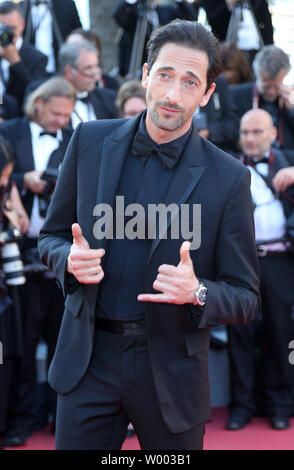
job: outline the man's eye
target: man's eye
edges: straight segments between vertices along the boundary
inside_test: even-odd
[[[164,72],[160,72],[159,75],[159,77],[163,79],[167,79],[168,78],[168,74]]]
[[[186,80],[186,84],[191,87],[195,87],[197,85],[196,81],[192,80],[188,79],[190,80]]]

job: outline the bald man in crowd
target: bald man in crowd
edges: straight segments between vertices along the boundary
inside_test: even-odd
[[[251,191],[254,208],[255,236],[260,268],[261,284],[261,322],[259,318],[244,326],[236,325],[228,327],[232,380],[232,400],[230,404],[230,417],[227,424],[227,429],[234,430],[243,428],[250,420],[256,409],[254,401],[255,352],[257,327],[261,326],[261,334],[259,338],[261,379],[261,401],[264,406],[263,412],[270,417],[271,427],[275,429],[284,429],[289,427],[289,416],[293,405],[291,398],[293,375],[288,359],[288,345],[291,338],[291,310],[294,300],[293,289],[294,265],[286,232],[286,220],[294,209],[287,192],[277,193],[271,182],[279,169],[289,166],[281,151],[271,148],[276,138],[277,132],[270,114],[263,109],[253,109],[243,115],[240,125],[240,140],[242,152],[240,159],[251,171]]]

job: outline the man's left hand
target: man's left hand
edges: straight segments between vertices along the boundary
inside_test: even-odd
[[[176,266],[164,264],[158,268],[158,274],[153,286],[154,289],[161,292],[160,294],[140,294],[137,300],[145,302],[167,303],[178,304],[193,303],[193,300],[195,291],[199,286],[199,282],[195,274],[192,261],[190,255],[190,242],[186,241],[181,245],[180,252],[180,263]]]

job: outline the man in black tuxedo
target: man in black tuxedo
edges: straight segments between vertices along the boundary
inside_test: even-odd
[[[71,122],[74,129],[80,122],[92,120],[110,118],[115,118],[119,115],[115,104],[116,94],[114,90],[98,87],[97,82],[100,77],[101,71],[99,64],[98,52],[95,46],[88,41],[82,40],[80,41],[66,42],[61,47],[59,53],[59,69],[60,73],[66,80],[70,82],[77,92],[77,99],[75,108],[71,118]]]
[[[268,45],[261,49],[256,56],[253,63],[256,81],[232,86],[233,98],[236,104],[240,119],[245,112],[252,108],[262,108],[270,113],[278,132],[276,141],[273,145],[282,150],[284,155],[290,164],[294,165],[294,88],[285,84],[284,81],[291,68],[289,56],[280,48],[274,45]]]
[[[253,234],[253,223],[248,170],[235,159],[200,137],[192,124],[193,115],[197,107],[207,103],[215,87],[214,80],[220,70],[220,58],[215,37],[199,23],[177,20],[154,31],[149,44],[148,63],[144,65],[142,84],[146,88],[147,110],[134,118],[91,122],[79,125],[72,138],[39,241],[39,249],[42,259],[55,273],[66,297],[65,311],[55,354],[50,370],[50,384],[59,392],[56,427],[56,449],[120,449],[131,420],[142,449],[202,449],[204,424],[210,416],[208,374],[209,326],[225,323],[244,323],[255,317],[259,308],[259,282]],[[161,217],[161,222],[150,214],[155,205]],[[201,204],[201,228],[198,210]]]
[[[242,118],[240,128],[240,139],[243,152],[239,157],[251,171],[251,189],[254,206],[255,234],[261,274],[261,319],[256,320],[247,325],[229,325],[229,348],[231,363],[232,400],[230,406],[230,417],[227,425],[228,429],[235,430],[243,428],[249,421],[256,409],[269,416],[273,429],[284,429],[289,427],[289,417],[293,408],[293,402],[291,395],[293,384],[293,373],[288,359],[289,351],[288,347],[292,333],[291,311],[294,300],[293,284],[294,274],[294,262],[290,244],[287,240],[286,221],[294,209],[294,201],[293,194],[283,191],[277,192],[272,183],[274,177],[280,169],[287,167],[288,163],[280,150],[274,149],[271,145],[275,140],[277,132],[269,113],[261,109],[247,111]],[[260,399],[255,401],[255,395],[257,375],[259,379]],[[259,359],[256,361],[256,345],[259,350]]]
[[[198,5],[202,7],[206,12],[208,21],[212,29],[212,31],[221,42],[225,41],[229,24],[232,9],[236,4],[241,3],[237,0],[219,0],[216,2],[213,0],[199,0]],[[253,10],[264,44],[273,44],[273,28],[269,6],[267,0],[251,0],[251,3]]]
[[[19,289],[22,318],[23,348],[23,355],[20,362],[20,369],[18,381],[16,385],[16,394],[13,412],[10,417],[8,429],[4,437],[3,445],[8,446],[22,445],[26,438],[34,428],[37,419],[36,374],[36,347],[41,335],[48,345],[48,365],[53,355],[64,306],[62,294],[58,288],[54,276],[41,271],[36,247],[40,229],[44,220],[46,208],[54,188],[54,184],[47,183],[43,174],[46,170],[57,171],[62,162],[72,131],[66,128],[75,103],[75,92],[68,82],[60,78],[53,78],[44,83],[29,96],[25,108],[25,117],[10,120],[0,124],[0,135],[4,136],[11,144],[15,154],[15,164],[12,178],[16,183],[22,198],[23,204],[30,218],[30,227],[24,238],[20,240],[20,247],[25,264],[30,271],[26,273],[26,283]],[[54,395],[49,391],[51,402],[51,410],[54,414]],[[48,421],[41,424],[46,425]]]
[[[153,29],[166,24],[177,18],[191,20],[197,20],[198,14],[198,9],[185,0],[175,0],[174,4],[166,4],[162,5],[156,0],[118,0],[112,14],[113,18],[123,31],[120,39],[118,56],[119,70],[120,74],[124,77],[128,74],[132,51],[136,30],[137,22],[143,15],[147,15],[148,23],[142,60],[142,66],[146,59],[146,47],[148,39]]]
[[[200,136],[206,138],[223,150],[230,153],[235,153],[237,148],[239,133],[239,118],[235,101],[233,100],[232,93],[226,78],[222,75],[219,75],[216,80],[216,88],[214,93],[206,106],[202,107],[200,112],[196,112],[194,118],[196,127],[199,131]]]
[[[30,82],[46,76],[47,57],[22,38],[22,35],[25,25],[20,6],[11,1],[5,1],[0,3],[0,22],[13,30],[14,37],[13,42],[7,45],[1,45],[0,56],[1,56],[0,65],[0,76],[3,88],[5,92],[15,97],[21,105],[24,95],[25,89]]]
[[[75,29],[82,27],[76,5],[73,0],[24,0],[21,5],[26,23],[25,29],[23,34],[25,39],[32,44],[39,50],[48,56],[48,60],[47,73],[55,73],[57,68],[57,62],[59,49],[69,34]]]

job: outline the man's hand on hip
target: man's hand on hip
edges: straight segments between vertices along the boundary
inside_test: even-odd
[[[101,259],[105,253],[105,249],[91,249],[87,241],[82,234],[82,230],[79,224],[76,223],[72,225],[73,242],[67,262],[67,271],[75,276],[80,283],[87,284],[99,284],[105,275],[101,266]]]
[[[180,263],[176,266],[164,264],[158,268],[158,274],[153,286],[154,289],[161,292],[160,294],[141,294],[138,296],[138,300],[148,302],[170,303],[179,305],[187,303],[193,303],[194,293],[199,286],[199,282],[195,274],[192,261],[190,255],[190,242],[186,241],[181,245],[180,252]]]

